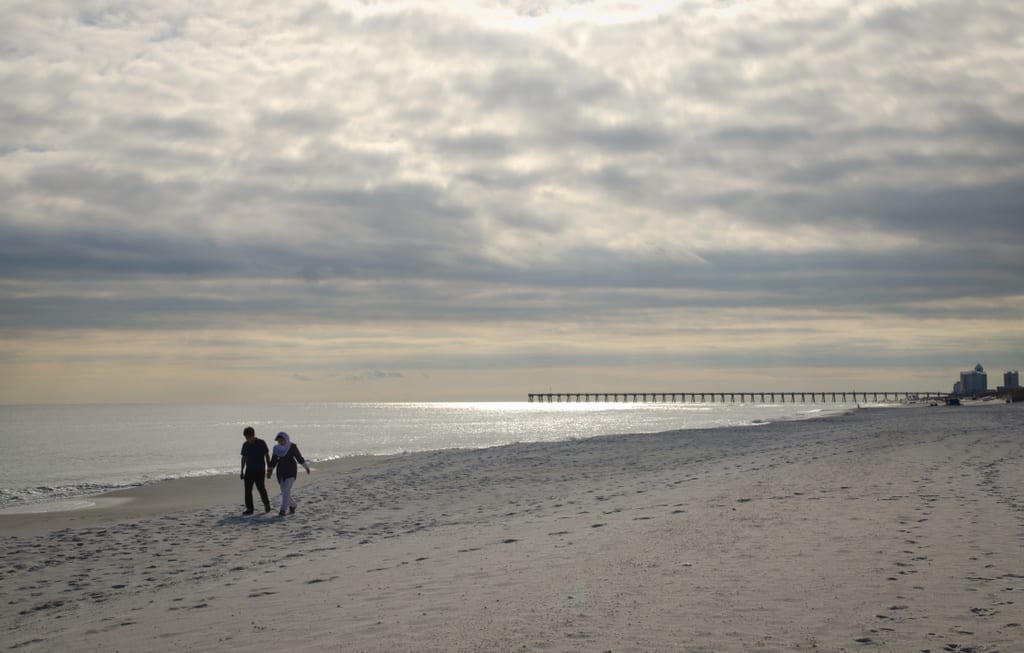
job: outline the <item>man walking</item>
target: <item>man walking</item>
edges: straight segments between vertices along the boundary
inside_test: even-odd
[[[260,494],[266,513],[271,510],[269,499],[265,485],[264,476],[270,461],[268,444],[263,440],[255,437],[255,430],[251,427],[246,427],[243,432],[245,439],[241,449],[241,477],[244,481],[246,510],[243,515],[254,515],[253,488],[254,484]]]

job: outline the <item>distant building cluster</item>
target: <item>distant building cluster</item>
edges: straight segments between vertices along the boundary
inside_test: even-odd
[[[989,392],[987,375],[982,365],[978,363],[973,370],[961,372],[959,381],[954,384],[953,394],[961,396],[979,396]],[[1020,389],[1019,371],[1006,371],[1004,375],[1003,385],[997,388],[998,393]]]

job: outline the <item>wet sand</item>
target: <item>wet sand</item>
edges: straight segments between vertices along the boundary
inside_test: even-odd
[[[241,481],[234,476],[176,481],[107,495],[93,508],[60,513],[0,516],[0,649],[22,651],[238,651],[272,647],[303,651],[874,651],[1024,652],[1024,418],[1018,405],[861,410],[845,416],[748,428],[679,432],[332,462],[298,479],[296,515],[241,517]]]

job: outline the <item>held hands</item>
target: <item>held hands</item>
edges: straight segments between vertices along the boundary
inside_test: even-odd
[[[272,475],[272,470],[268,470],[266,474],[267,479],[271,479]]]

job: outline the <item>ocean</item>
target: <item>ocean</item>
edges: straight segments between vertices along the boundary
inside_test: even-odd
[[[0,470],[0,510],[93,495],[114,489],[184,477],[238,472],[243,428],[250,425],[269,445],[278,431],[288,432],[307,458],[316,461],[361,455],[383,455],[455,448],[485,448],[520,442],[554,441],[617,434],[754,425],[783,420],[806,419],[849,410],[853,404],[659,403],[328,403],[277,405],[118,405],[0,406],[0,445],[7,454]]]

